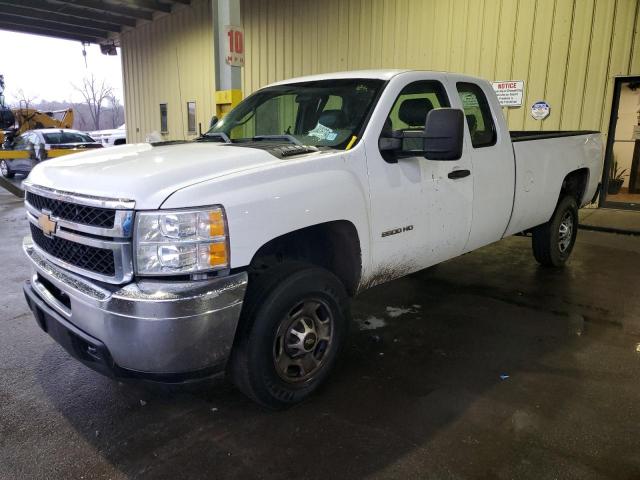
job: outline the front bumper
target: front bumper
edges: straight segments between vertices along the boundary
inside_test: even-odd
[[[34,275],[24,286],[25,297],[40,326],[68,351],[71,355],[97,371],[114,377],[141,377],[159,381],[179,381],[214,375],[223,371],[232,346],[247,284],[247,273],[242,273],[205,281],[177,281],[143,280],[123,286],[99,284],[54,265],[32,243],[28,236],[23,245],[23,250],[32,263]]]

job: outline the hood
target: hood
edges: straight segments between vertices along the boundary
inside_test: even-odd
[[[137,209],[157,209],[167,197],[177,190],[204,181],[283,161],[262,150],[208,142],[204,143],[185,143],[155,147],[149,144],[132,144],[106,149],[97,149],[48,160],[37,165],[30,174],[27,181],[32,184],[68,192],[111,198],[135,200]]]

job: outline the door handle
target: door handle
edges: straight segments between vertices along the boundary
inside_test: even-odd
[[[448,175],[448,178],[453,179],[460,179],[468,176],[471,174],[470,170],[464,169],[458,169],[460,170],[455,170],[451,171]]]

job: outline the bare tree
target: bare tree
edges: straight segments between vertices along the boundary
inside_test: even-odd
[[[81,109],[77,108],[74,108],[74,128],[83,131],[87,131],[92,129],[84,115]]]
[[[111,106],[112,112],[112,126],[115,130],[122,122],[119,120],[123,117],[121,116],[122,110],[122,106],[118,97],[113,92],[109,95],[108,100]]]
[[[100,130],[100,119],[103,107],[103,106],[113,94],[113,90],[111,86],[108,85],[104,79],[102,81],[98,81],[93,74],[89,77],[85,77],[81,86],[72,85],[74,89],[78,91],[82,96],[85,104],[89,107],[89,111],[95,130]]]
[[[32,104],[37,100],[38,96],[31,97],[26,94],[23,89],[18,89],[14,97],[18,107],[27,109],[31,108]]]

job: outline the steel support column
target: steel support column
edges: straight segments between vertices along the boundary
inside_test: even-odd
[[[235,26],[241,26],[240,0],[211,0],[214,20],[215,53],[216,107],[217,118],[221,118],[242,99],[241,80],[241,67],[229,65],[226,61],[226,48],[229,41],[226,37],[225,27],[230,25]]]

